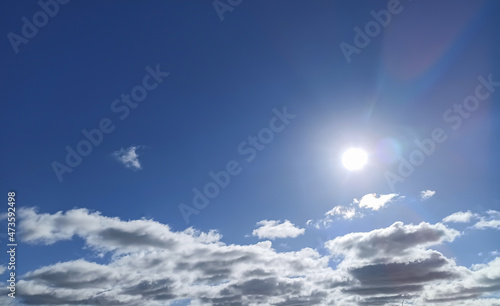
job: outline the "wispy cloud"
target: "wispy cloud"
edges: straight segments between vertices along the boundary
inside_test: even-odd
[[[473,228],[480,229],[485,229],[489,228],[496,229],[500,229],[500,219],[494,219],[490,220],[482,219],[476,223],[473,227]]]
[[[500,229],[500,212],[493,210],[489,210],[485,213],[473,213],[469,210],[465,212],[460,211],[452,214],[444,218],[443,217],[443,222],[450,223],[452,222],[457,223],[470,223],[474,219],[480,219],[472,226],[468,228],[473,229]]]
[[[384,207],[388,204],[397,200],[406,198],[403,196],[399,196],[399,194],[389,194],[377,196],[378,195],[374,193],[363,195],[362,200],[353,199],[353,202],[348,205],[340,205],[334,206],[331,210],[327,211],[322,219],[316,220],[308,220],[306,225],[313,226],[318,229],[322,227],[329,227],[334,220],[337,219],[352,220],[356,218],[360,218],[365,216],[362,210],[378,210]]]
[[[421,201],[424,201],[429,199],[435,195],[436,191],[429,190],[425,190],[420,192],[420,197]]]
[[[113,156],[120,162],[128,168],[130,168],[133,170],[138,170],[142,169],[142,167],[138,158],[139,156],[137,150],[141,148],[141,146],[132,146],[126,149],[121,148],[121,149],[112,153]]]
[[[349,207],[337,205],[329,211],[324,214],[327,216],[342,216],[343,219],[351,220],[352,219],[357,215],[356,209],[353,207]]]
[[[500,212],[498,211],[493,210],[489,210],[486,212],[486,216],[484,216],[480,217],[480,221],[476,223],[473,227],[479,229],[484,229],[489,228],[496,229],[500,229]]]
[[[253,230],[252,235],[260,238],[270,239],[272,240],[276,238],[294,238],[305,233],[305,229],[296,227],[295,225],[288,220],[285,220],[284,222],[273,220],[263,220],[257,223],[259,226],[257,229]]]
[[[313,226],[318,229],[322,228],[326,228],[330,226],[334,221],[336,219],[352,220],[352,219],[361,217],[364,215],[352,205],[346,206],[338,205],[334,207],[330,210],[325,213],[323,218],[316,220],[308,220],[305,224],[309,226]]]

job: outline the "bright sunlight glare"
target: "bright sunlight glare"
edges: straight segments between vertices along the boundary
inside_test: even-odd
[[[345,168],[351,171],[358,170],[362,169],[365,165],[367,161],[368,157],[367,153],[363,150],[358,148],[349,148],[342,156],[342,162]]]

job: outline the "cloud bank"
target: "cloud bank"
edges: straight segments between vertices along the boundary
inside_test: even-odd
[[[402,298],[414,305],[429,305],[436,302],[442,305],[496,305],[500,300],[486,297],[500,288],[500,260],[496,258],[471,270],[457,265],[454,260],[430,248],[435,245],[451,242],[460,236],[459,232],[440,223],[435,224],[423,223],[416,225],[397,222],[390,226],[368,232],[352,233],[337,237],[325,243],[328,254],[323,255],[308,247],[292,252],[277,252],[270,241],[247,245],[225,244],[217,231],[201,232],[191,228],[181,231],[173,231],[165,224],[146,219],[125,221],[81,208],[53,214],[38,213],[35,209],[23,209],[20,213],[20,238],[26,243],[48,245],[77,237],[82,238],[86,246],[97,253],[104,252],[112,255],[108,263],[98,263],[82,258],[41,267],[23,275],[18,283],[18,297],[28,305],[165,305],[176,301],[189,300],[191,305],[381,305],[401,302]],[[297,230],[292,222],[260,221],[260,228],[285,228]],[[331,259],[339,260],[337,265],[331,265]],[[281,235],[271,231],[273,238]]]

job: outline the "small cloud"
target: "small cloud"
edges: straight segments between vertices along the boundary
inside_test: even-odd
[[[306,222],[306,226],[311,226],[317,229],[324,228],[328,228],[334,220],[333,220],[331,216],[327,216],[327,217],[317,220],[309,220]]]
[[[429,199],[433,196],[434,196],[436,192],[431,190],[425,190],[420,192],[420,197],[421,201],[424,201]]]
[[[346,206],[338,205],[334,207],[330,210],[325,213],[325,217],[321,219],[317,220],[308,220],[306,223],[307,226],[312,226],[318,229],[323,228],[328,228],[335,219],[341,218],[345,220],[352,220],[355,218],[360,218],[364,216],[361,212],[354,207],[351,203],[350,206]]]
[[[307,226],[313,226],[318,229],[322,227],[326,228],[329,227],[336,217],[340,217],[345,220],[352,220],[355,218],[361,218],[365,215],[355,206],[359,206],[359,208],[366,208],[374,210],[378,210],[388,204],[394,201],[405,198],[405,196],[399,196],[399,194],[389,194],[377,196],[377,194],[373,193],[371,194],[367,194],[362,197],[361,200],[353,199],[353,202],[347,206],[339,205],[335,206],[330,210],[325,213],[325,217],[316,221],[312,220],[308,220],[306,223]]]
[[[500,229],[500,220],[486,220],[483,218],[473,226],[473,228],[480,229],[492,228],[493,229]]]
[[[493,229],[500,229],[500,212],[495,210],[489,210],[486,212],[487,216],[481,216],[479,221],[473,226],[473,228],[480,229],[492,228]]]
[[[262,238],[274,240],[276,238],[294,238],[305,233],[305,229],[296,227],[294,224],[287,220],[281,223],[281,221],[277,220],[263,220],[257,223],[260,227],[252,231],[252,236],[258,236],[260,240]]]
[[[324,214],[328,217],[329,216],[334,216],[339,215],[343,217],[343,219],[352,220],[356,215],[356,209],[353,207],[348,207],[337,205],[339,206],[336,206],[326,213]]]
[[[377,196],[376,192],[371,194],[367,194],[361,198],[361,200],[354,199],[354,203],[358,204],[360,208],[365,207],[374,210],[378,210],[383,207],[387,204],[393,202],[395,198],[399,196],[399,194],[394,194],[396,193]],[[396,199],[401,199],[405,197],[403,196]]]
[[[495,218],[500,218],[500,212],[498,211],[492,210],[488,210],[487,213],[490,217]]]
[[[137,150],[141,148],[141,146],[132,146],[124,150],[122,147],[119,151],[116,151],[111,154],[120,162],[126,166],[124,167],[130,168],[133,170],[138,170],[142,169],[142,167],[138,158],[139,156],[137,152]]]
[[[444,218],[442,221],[446,223],[454,222],[455,223],[469,223],[474,216],[475,218],[475,214],[474,214],[469,210],[470,211],[462,212],[457,212]]]
[[[0,266],[0,275],[5,274],[3,273],[7,270],[6,266],[2,266],[4,265]]]
[[[482,213],[481,214],[473,213],[469,210],[465,212],[460,211],[446,217],[442,221],[446,223],[452,222],[459,223],[470,223],[474,219],[479,219],[479,221],[469,228],[472,229],[500,229],[500,212],[493,210],[487,210],[486,214]]]

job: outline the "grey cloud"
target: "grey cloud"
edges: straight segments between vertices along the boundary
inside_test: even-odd
[[[449,261],[441,254],[437,252],[433,252],[427,258],[405,263],[389,263],[368,265],[351,270],[350,273],[364,285],[389,285],[393,287],[397,285],[406,284],[415,284],[427,282],[434,280],[456,278],[461,275],[452,269],[445,269],[451,266]]]
[[[370,306],[385,305],[395,305],[395,304],[399,305],[401,301],[410,300],[416,297],[416,295],[398,294],[400,295],[378,296],[362,299],[358,304],[363,306],[364,305]]]
[[[434,225],[423,222],[417,225],[405,225],[401,222],[396,222],[387,228],[374,230],[367,233],[353,233],[338,237],[325,243],[325,247],[333,254],[349,255],[359,259],[371,259],[375,257],[384,257],[405,256],[410,255],[416,247],[423,248],[446,241],[452,241],[461,234],[457,231],[439,223]]]
[[[306,248],[293,252],[276,252],[269,241],[248,245],[227,245],[221,241],[221,235],[214,231],[203,233],[190,228],[179,232],[172,231],[168,226],[152,220],[140,220],[124,221],[81,209],[42,215],[31,209],[22,211],[23,240],[28,243],[50,244],[77,236],[98,252],[112,252],[110,262],[105,264],[92,263],[82,259],[55,264],[37,269],[22,276],[18,283],[19,297],[26,305],[131,305],[159,306],[176,300],[191,299],[191,305],[329,305],[389,305],[404,297],[412,300],[414,305],[426,305],[427,301],[445,301],[459,297],[462,302],[472,298],[486,305],[481,297],[486,293],[498,291],[500,282],[500,259],[487,264],[478,265],[472,270],[457,266],[454,261],[427,247],[446,241],[451,241],[460,234],[442,224],[405,225],[398,222],[389,227],[365,233],[351,233],[326,243],[334,256],[345,256],[334,270],[329,263],[330,257],[320,255],[316,250]]]

